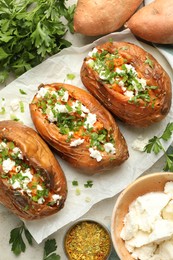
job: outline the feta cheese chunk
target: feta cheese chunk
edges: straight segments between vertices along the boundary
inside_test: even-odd
[[[100,152],[99,151],[92,148],[89,148],[90,156],[91,157],[97,160],[97,162],[101,161],[102,160],[102,156]]]
[[[2,164],[2,168],[5,173],[7,173],[12,170],[15,165],[15,161],[14,161],[9,158],[5,160],[4,160]]]
[[[84,139],[79,138],[75,140],[70,143],[71,148],[72,147],[74,147],[78,146],[84,142]]]

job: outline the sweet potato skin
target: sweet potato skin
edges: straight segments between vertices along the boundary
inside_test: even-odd
[[[37,107],[34,103],[36,100],[36,96],[34,97],[30,107],[31,116],[34,124],[36,128],[39,133],[48,144],[55,148],[60,157],[68,162],[72,166],[79,169],[83,173],[90,175],[97,173],[103,173],[108,170],[123,163],[128,157],[128,150],[126,142],[123,136],[120,131],[118,126],[113,118],[109,112],[90,94],[84,90],[80,88],[68,84],[58,83],[44,85],[56,88],[57,90],[62,87],[67,90],[72,97],[79,101],[89,109],[91,113],[95,114],[100,121],[104,123],[104,127],[109,130],[112,129],[113,134],[116,144],[116,155],[104,155],[103,159],[99,162],[92,158],[91,158],[89,153],[88,148],[85,142],[78,146],[74,147],[70,147],[66,140],[66,137],[60,134],[56,125],[44,119],[41,113]]]
[[[74,28],[75,32],[90,36],[95,36],[102,35],[118,30],[125,23],[135,11],[142,2],[142,0],[132,0],[134,1],[126,0],[94,0],[96,1],[90,0],[79,0],[77,4],[76,10],[74,16]]]
[[[155,94],[155,104],[153,108],[152,102],[146,106],[146,104],[137,105],[133,103],[128,102],[129,98],[111,89],[110,85],[104,83],[104,81],[100,80],[98,73],[91,68],[87,63],[87,58],[85,58],[81,69],[81,79],[84,85],[105,107],[121,120],[127,124],[137,127],[146,127],[156,122],[158,122],[164,118],[170,110],[172,94],[170,78],[166,72],[156,60],[153,56],[138,46],[134,44],[125,42],[108,42],[102,45],[98,46],[97,45],[97,49],[102,49],[107,50],[111,53],[115,53],[117,50],[128,63],[135,67],[136,71],[139,71],[142,76],[142,78],[146,79],[148,84],[152,86],[158,86],[157,92]],[[154,65],[152,69],[149,64],[146,64],[146,57],[148,57]]]
[[[24,157],[28,160],[29,164],[36,169],[43,170],[46,176],[50,186],[50,188],[53,192],[58,194],[62,197],[60,201],[59,205],[54,207],[29,201],[26,195],[22,194],[19,197],[19,193],[17,196],[15,190],[11,189],[4,184],[0,177],[0,202],[15,214],[21,218],[25,220],[30,220],[39,219],[44,217],[49,216],[57,212],[63,208],[66,199],[67,193],[67,185],[65,175],[58,162],[55,158],[53,154],[45,142],[41,138],[36,131],[29,127],[22,124],[23,123],[16,122],[9,120],[4,121],[0,121],[0,139],[6,139],[15,143],[17,147],[19,147],[22,152]],[[29,205],[29,209],[25,210],[24,209],[26,205]],[[0,167],[0,172],[2,172],[2,167]]]
[[[125,25],[130,29],[133,34],[147,41],[154,42],[152,43],[168,44],[172,44],[173,42],[173,1],[167,0],[155,0],[155,1],[147,5],[139,10],[127,21]]]

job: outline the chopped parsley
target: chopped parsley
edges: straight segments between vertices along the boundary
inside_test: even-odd
[[[109,130],[105,129],[103,123],[99,122],[95,114],[90,113],[89,109],[83,105],[80,101],[73,98],[68,92],[65,88],[61,87],[57,89],[51,89],[47,88],[47,91],[44,90],[44,95],[33,101],[40,110],[45,118],[52,123],[56,125],[61,135],[66,135],[66,142],[71,144],[75,139],[79,139],[87,140],[87,144],[88,148],[92,147],[102,152],[105,151],[104,145],[107,143],[111,143],[115,146],[115,141],[113,138],[112,129]],[[73,145],[71,146],[78,146],[78,143]],[[40,92],[43,90],[39,90]]]
[[[119,92],[125,96],[129,97],[129,102],[138,105],[141,100],[145,102],[147,106],[150,102],[152,105],[154,108],[154,99],[152,99],[150,95],[150,91],[158,88],[158,86],[151,86],[147,85],[147,81],[145,79],[138,77],[138,74],[136,70],[132,65],[127,63],[127,62],[119,53],[118,49],[111,53],[106,50],[101,49],[92,52],[92,57],[88,57],[88,64],[91,68],[97,72],[100,79],[102,81],[106,84],[108,84],[108,87]],[[147,64],[153,68],[153,63],[151,59],[147,56],[145,62]],[[124,46],[119,49],[125,50],[129,48]]]
[[[91,180],[87,180],[87,181],[84,185],[85,188],[91,188],[93,185],[93,181]]]

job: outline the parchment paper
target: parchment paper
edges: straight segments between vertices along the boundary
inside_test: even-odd
[[[85,175],[81,172],[77,171],[57,156],[66,176],[68,185],[68,196],[64,208],[58,213],[42,220],[30,221],[25,222],[26,226],[36,241],[38,243],[62,227],[80,217],[84,214],[96,203],[106,198],[112,197],[118,193],[139,176],[156,162],[162,156],[162,152],[156,156],[152,154],[143,153],[132,149],[131,145],[140,134],[144,138],[151,138],[155,135],[160,136],[168,123],[173,120],[173,105],[169,114],[163,121],[145,129],[137,129],[118,123],[128,145],[130,155],[128,160],[122,165],[104,174],[89,176]],[[55,55],[33,69],[24,74],[0,91],[0,109],[5,105],[6,113],[0,116],[0,120],[10,119],[11,115],[17,117],[25,124],[34,128],[31,119],[28,106],[37,90],[38,85],[42,83],[64,82],[73,84],[79,87],[84,88],[80,80],[80,69],[84,58],[93,47],[100,43],[108,41],[111,38],[117,41],[128,41],[141,46],[152,53],[169,73],[172,79],[172,71],[169,65],[163,56],[154,48],[148,45],[139,43],[129,31],[128,29],[120,33],[113,33],[101,38],[93,43],[83,47],[71,47],[62,51],[59,54]],[[72,180],[77,180],[79,184],[80,194],[76,195],[76,188],[72,184]],[[24,102],[25,112],[21,114],[20,109],[17,105],[20,101]],[[88,180],[92,180],[94,185],[90,188],[85,188],[84,185]],[[70,73],[75,74],[75,79],[69,81],[66,76]],[[171,143],[171,140],[165,143],[165,149],[167,149]],[[21,94],[20,89],[26,92],[26,95]]]

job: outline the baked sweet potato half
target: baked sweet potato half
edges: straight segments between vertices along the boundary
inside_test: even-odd
[[[128,151],[126,142],[112,116],[91,94],[80,88],[68,84],[58,83],[52,84],[40,85],[38,91],[34,97],[30,107],[31,116],[34,124],[37,130],[43,138],[45,140],[53,147],[54,147],[60,156],[67,161],[74,167],[79,169],[88,174],[98,173],[112,168],[124,162],[128,157]]]
[[[124,122],[135,127],[146,127],[163,119],[168,113],[170,109],[172,95],[171,90],[171,83],[169,75],[152,55],[140,47],[134,44],[126,42],[106,42],[106,43],[96,47],[92,50],[84,60],[81,70],[81,79],[85,87],[109,110],[116,116]]]
[[[67,185],[65,176],[59,164],[46,143],[40,137],[35,130],[18,122],[9,120],[0,122],[0,202],[10,210],[21,218],[27,220],[39,219],[54,214],[63,208],[67,194]]]

